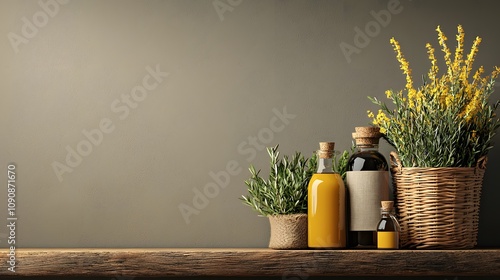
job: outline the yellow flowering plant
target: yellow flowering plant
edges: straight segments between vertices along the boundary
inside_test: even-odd
[[[446,43],[447,39],[444,33],[437,26],[438,42],[443,52],[446,65],[446,72],[439,77],[439,70],[434,48],[428,43],[426,47],[431,65],[429,72],[424,77],[422,86],[415,88],[412,77],[412,72],[408,62],[403,55],[399,42],[392,38],[390,42],[394,49],[402,71],[406,78],[406,87],[401,91],[388,90],[384,93],[394,105],[394,109],[390,109],[385,103],[376,98],[368,97],[373,102],[381,107],[376,114],[368,110],[368,116],[374,125],[379,127],[385,138],[397,151],[404,167],[474,167],[480,158],[487,155],[493,144],[492,139],[500,125],[500,121],[495,112],[499,106],[500,100],[490,104],[489,99],[494,90],[495,80],[500,72],[500,67],[495,67],[490,76],[483,77],[484,69],[481,65],[470,78],[473,63],[481,41],[481,37],[476,37],[469,53],[464,57],[464,40],[465,34],[463,28],[459,24],[456,38],[457,42],[453,60],[451,52]]]

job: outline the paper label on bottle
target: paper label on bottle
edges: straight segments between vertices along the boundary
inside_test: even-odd
[[[377,225],[380,219],[380,213],[381,201],[385,200],[389,200],[389,175],[388,171],[348,171],[346,174],[346,182],[349,193],[350,215],[350,231],[376,231]]]

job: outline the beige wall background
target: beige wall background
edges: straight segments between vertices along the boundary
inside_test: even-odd
[[[366,96],[383,97],[386,89],[403,87],[405,82],[388,40],[393,36],[399,40],[417,79],[429,69],[424,43],[437,44],[435,29],[440,24],[452,42],[458,24],[465,26],[467,49],[476,35],[484,38],[475,64],[490,71],[494,65],[500,65],[498,21],[499,1],[362,0],[340,1],[177,0],[155,1],[40,0],[1,0],[0,5],[0,109],[0,156],[1,162],[0,223],[7,223],[6,165],[15,162],[17,174],[17,244],[23,247],[267,247],[269,224],[237,199],[247,191],[243,182],[249,175],[247,168],[250,163],[267,171],[268,161],[264,147],[279,144],[283,154],[290,154],[296,150],[309,155],[323,139],[335,141],[339,150],[349,148],[353,127],[367,124],[366,110],[374,108]],[[499,188],[500,149],[497,145],[490,153],[481,206],[480,245],[499,246],[500,230],[498,219],[500,192]],[[6,247],[7,229],[0,226],[0,247]],[[354,53],[345,56],[340,47],[342,43],[352,46]],[[391,148],[384,142],[381,147],[386,157]],[[192,210],[188,217],[183,217],[180,208]],[[368,34],[364,41],[357,29]],[[201,198],[202,191],[208,191],[209,197]]]

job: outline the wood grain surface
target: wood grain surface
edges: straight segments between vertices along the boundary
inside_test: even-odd
[[[8,252],[5,248],[0,251],[0,276],[147,276],[157,277],[165,276],[337,276],[500,276],[500,249],[447,250],[281,250],[240,248],[212,249],[207,248],[203,249],[192,248],[186,249],[150,248],[115,249],[104,248],[48,249],[16,249],[16,273],[8,270]]]

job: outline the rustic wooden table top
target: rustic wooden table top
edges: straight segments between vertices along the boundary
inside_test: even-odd
[[[292,275],[315,276],[475,276],[500,276],[500,249],[444,250],[276,250],[260,248],[93,248],[35,248],[31,249],[16,249],[15,254],[15,272],[9,271],[9,249],[0,250],[0,276],[102,276],[106,277],[121,276],[164,277],[169,276],[279,276]]]

